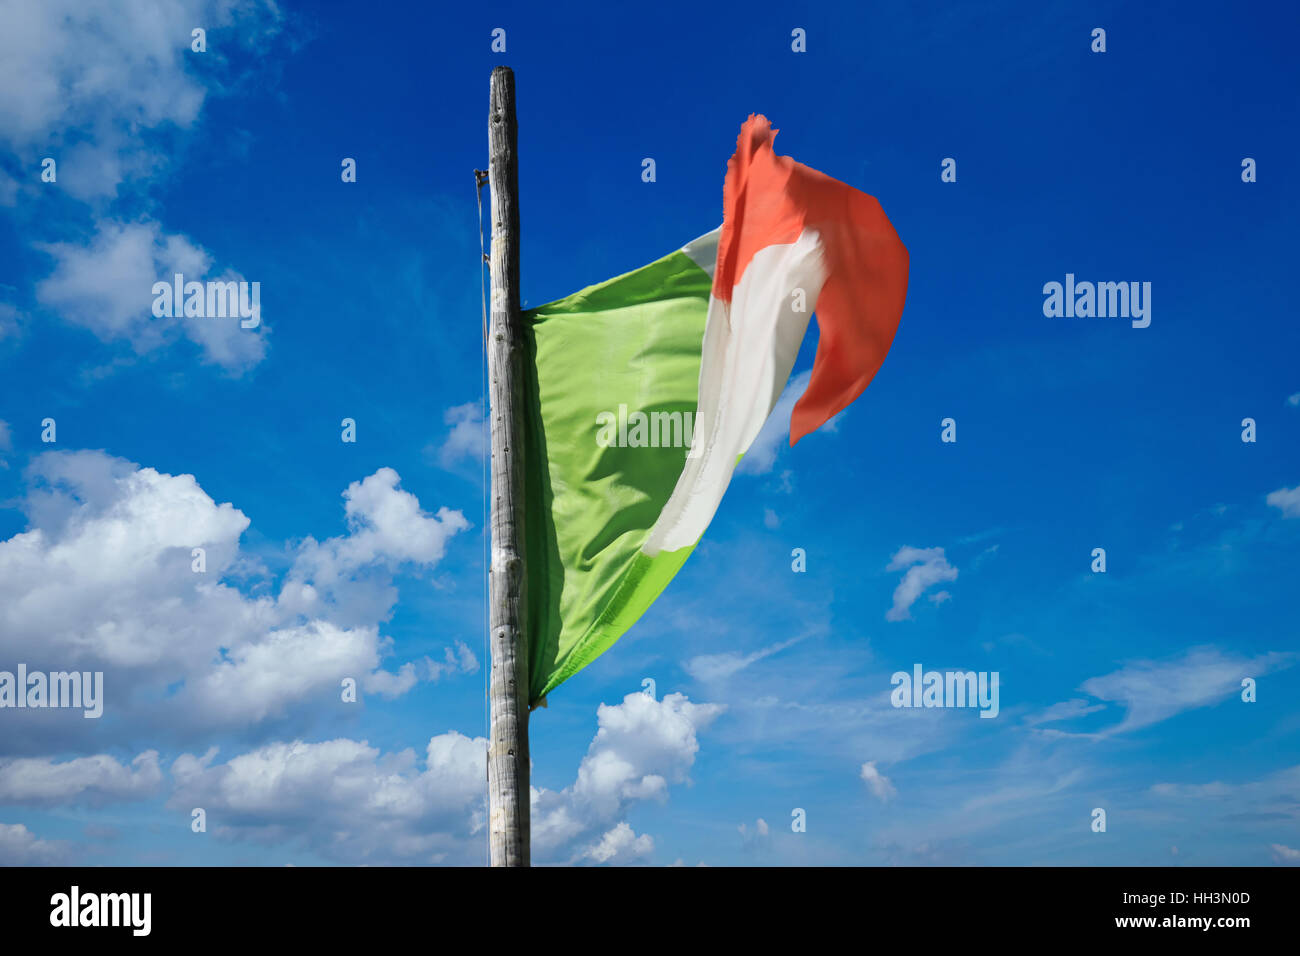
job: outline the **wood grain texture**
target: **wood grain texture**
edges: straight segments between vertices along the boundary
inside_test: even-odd
[[[488,769],[490,864],[494,866],[530,866],[530,796],[528,730],[528,655],[524,592],[523,448],[522,365],[525,353],[519,290],[519,217],[517,187],[517,135],[514,76],[509,67],[496,67],[491,74],[489,130],[492,233],[490,257],[491,291],[488,356],[491,474],[491,563],[489,573],[489,622],[491,655]]]

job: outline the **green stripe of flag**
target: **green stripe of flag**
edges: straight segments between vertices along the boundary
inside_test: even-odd
[[[660,413],[695,416],[702,343],[711,285],[710,276],[680,251],[644,267],[524,313],[530,354],[526,361],[526,556],[530,649],[530,704],[538,704],[549,692],[605,651],[640,617],[686,560],[692,547],[648,557],[640,550],[683,470],[689,442],[684,440],[676,447],[601,447],[597,440],[600,414]]]

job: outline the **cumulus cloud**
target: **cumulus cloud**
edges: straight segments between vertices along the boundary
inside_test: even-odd
[[[344,493],[348,534],[318,541],[310,536],[303,541],[281,591],[280,605],[304,615],[321,614],[326,608],[334,619],[355,623],[384,617],[397,597],[385,579],[368,573],[379,569],[391,573],[404,566],[434,566],[442,559],[449,538],[471,526],[461,512],[444,507],[432,516],[422,511],[417,497],[397,487],[401,478],[392,468],[382,468],[362,481],[351,483]]]
[[[41,866],[65,864],[69,862],[69,850],[66,844],[38,839],[24,824],[10,824],[0,823],[0,866]]]
[[[127,802],[147,798],[157,791],[163,780],[158,751],[151,750],[140,754],[127,766],[104,754],[57,762],[50,758],[22,758],[0,761],[0,803],[41,806],[88,804],[95,805],[120,801]]]
[[[627,822],[622,822],[604,834],[598,842],[587,849],[582,856],[599,864],[626,865],[640,861],[652,854],[654,847],[653,837],[643,834],[638,836]]]
[[[214,718],[237,715],[252,724],[284,713],[290,706],[309,697],[314,690],[338,686],[343,677],[359,678],[363,689],[391,698],[409,691],[417,682],[414,665],[408,662],[395,674],[381,670],[379,662],[388,642],[379,639],[377,628],[346,629],[324,620],[314,620],[303,626],[276,628],[233,650],[188,684],[186,696],[192,704]]]
[[[432,517],[422,512],[416,496],[397,487],[401,478],[394,469],[385,467],[359,482],[352,482],[343,494],[349,531],[346,536],[330,538],[319,546],[305,547],[298,564],[310,566],[312,578],[337,580],[363,566],[379,563],[394,566],[401,563],[434,564],[444,556],[447,540],[458,531],[470,526],[461,513],[443,507]]]
[[[862,764],[860,772],[861,779],[865,782],[872,795],[882,802],[887,802],[897,796],[897,791],[890,779],[878,770],[874,761],[869,761]]]
[[[215,748],[200,756],[182,754],[170,768],[177,788],[167,805],[182,811],[198,805],[206,810],[210,832],[222,839],[243,840],[309,850],[333,861],[352,863],[478,863],[483,856],[482,840],[476,836],[483,829],[487,740],[451,732],[430,738],[422,760],[410,749],[385,755],[365,741],[338,739],[315,743],[299,741],[271,743],[217,764]]]
[[[693,704],[682,693],[669,694],[659,701],[643,693],[631,693],[619,705],[601,705],[597,712],[598,731],[581,763],[574,784],[561,791],[532,788],[532,839],[534,856],[540,861],[571,862],[590,857],[603,844],[609,829],[635,802],[666,800],[670,784],[685,783],[699,747],[697,734],[707,728],[724,708],[716,704]]]
[[[484,787],[487,740],[449,732],[430,739],[422,762],[411,749],[385,754],[367,742],[343,738],[316,743],[298,741],[270,743],[219,764],[215,747],[201,755],[183,754],[170,767],[176,788],[167,805],[181,811],[198,805],[206,809],[210,831],[220,839],[251,841],[306,850],[340,863],[481,863],[486,811]],[[666,800],[670,785],[685,783],[699,747],[697,736],[723,709],[715,705],[692,703],[678,693],[657,701],[643,694],[631,694],[620,705],[599,707],[597,732],[571,786],[559,791],[531,789],[533,857],[538,862],[624,864],[645,861],[654,851],[653,837],[636,833],[623,817],[637,802]]]
[[[230,504],[214,503],[192,475],[170,475],[98,452],[45,452],[27,468],[28,494],[21,500],[30,529],[0,542],[0,653],[35,670],[105,670],[106,718],[134,718],[178,733],[188,727],[248,726],[323,697],[336,700],[340,679],[353,676],[365,690],[387,696],[402,693],[433,672],[420,662],[408,662],[393,674],[381,666],[393,647],[378,629],[397,599],[391,576],[398,569],[427,570],[443,558],[448,538],[469,525],[459,513],[444,508],[429,516],[391,469],[381,469],[344,492],[348,534],[300,546],[280,595],[246,593],[225,580],[248,563],[239,545],[249,519]],[[21,726],[0,747],[37,745],[23,730],[58,735],[64,745],[78,746],[86,730],[65,711],[43,715],[39,729],[28,711],[10,714]],[[467,648],[452,657],[458,672],[472,672],[478,665]],[[195,548],[205,550],[206,571],[193,571]],[[439,664],[438,676],[453,672]]]
[[[175,274],[183,274],[186,281],[245,281],[243,276],[230,270],[217,273],[210,254],[183,235],[164,233],[159,224],[151,221],[128,223],[101,219],[87,243],[38,243],[36,247],[50,256],[55,265],[50,275],[35,285],[38,303],[57,312],[66,320],[91,331],[104,342],[126,342],[141,355],[183,337],[198,345],[203,360],[236,375],[261,362],[267,350],[266,322],[252,328],[243,328],[239,317],[155,317],[153,286],[158,281],[172,282]]]
[[[910,609],[917,599],[930,587],[943,582],[956,580],[959,571],[947,561],[942,547],[921,549],[906,546],[899,549],[893,556],[886,570],[891,572],[907,569],[893,595],[893,604],[884,617],[889,621],[907,620],[911,617]],[[942,603],[942,599],[934,603]]]
[[[104,724],[116,735],[159,731],[181,741],[206,741],[223,728],[255,730],[263,720],[336,701],[340,676],[354,676],[368,692],[396,695],[415,682],[477,671],[480,662],[462,641],[438,660],[426,658],[383,669],[387,645],[375,620],[361,627],[341,621],[352,609],[342,600],[350,575],[386,577],[398,568],[428,568],[444,556],[448,538],[466,525],[457,512],[427,513],[388,468],[350,485],[343,495],[348,534],[298,546],[281,595],[253,584],[257,597],[227,582],[253,565],[239,547],[250,520],[231,504],[216,504],[190,475],[169,475],[98,451],[40,454],[26,470],[27,491],[21,502],[30,528],[0,543],[0,656],[40,669],[103,669],[107,694]],[[171,809],[206,808],[210,832],[222,838],[281,846],[342,863],[479,863],[483,854],[485,741],[450,732],[432,738],[421,757],[411,750],[385,753],[363,740],[275,741],[219,761],[217,748],[184,753],[170,764]],[[620,704],[598,709],[597,731],[571,785],[560,790],[533,789],[534,847],[538,860],[622,864],[649,858],[654,840],[626,825],[625,814],[634,804],[664,801],[673,785],[688,784],[702,732],[724,708],[673,694],[659,700],[633,693]],[[24,710],[6,717],[13,730],[0,743],[0,803],[52,807],[147,799],[167,784],[157,751],[144,752],[129,763],[102,753],[66,759],[17,755],[79,750],[87,741],[84,719],[55,724],[65,711],[43,713],[39,729]],[[19,828],[4,831],[14,859],[54,861],[63,850]],[[315,614],[301,613],[304,588],[319,594]],[[193,547],[206,550],[206,572],[193,571]]]
[[[44,0],[40,3],[0,0],[0,147],[7,167],[25,171],[19,178],[0,172],[0,206],[17,206],[20,212],[48,205],[17,201],[43,195],[76,199],[53,208],[76,218],[63,224],[43,212],[26,233],[50,226],[62,241],[31,244],[52,259],[52,273],[35,288],[36,303],[107,342],[127,343],[138,356],[185,339],[197,346],[201,361],[238,375],[263,360],[268,326],[242,329],[238,319],[153,317],[151,286],[182,271],[188,280],[244,281],[236,269],[215,270],[209,252],[184,235],[165,232],[150,216],[155,205],[151,193],[196,127],[208,93],[238,88],[244,79],[276,62],[267,43],[284,25],[275,0]],[[0,341],[17,330],[16,314],[7,306],[0,308]],[[200,54],[190,50],[191,32],[198,25],[208,32],[208,50]],[[55,161],[53,183],[39,181],[46,158]],[[103,218],[111,207],[133,221]]]

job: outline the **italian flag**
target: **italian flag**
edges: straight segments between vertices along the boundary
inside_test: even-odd
[[[775,132],[764,116],[749,116],[725,175],[723,225],[657,261],[524,314],[530,356],[526,364],[525,522],[531,705],[543,704],[548,693],[600,655],[637,621],[681,567],[710,523],[738,462],[753,442],[784,389],[814,310],[820,335],[809,385],[794,407],[790,423],[791,446],[849,405],[868,386],[889,351],[905,302],[908,254],[876,198],[773,151]]]

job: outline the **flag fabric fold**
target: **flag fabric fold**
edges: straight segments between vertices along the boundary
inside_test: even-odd
[[[601,654],[635,623],[683,565],[714,515],[738,461],[752,443],[784,389],[814,310],[819,324],[819,340],[808,388],[793,408],[790,445],[847,407],[871,382],[893,341],[905,299],[908,262],[906,250],[875,198],[773,151],[774,130],[762,115],[745,122],[724,181],[724,225],[658,261],[526,313],[526,559],[531,703],[536,707],[553,689]]]

